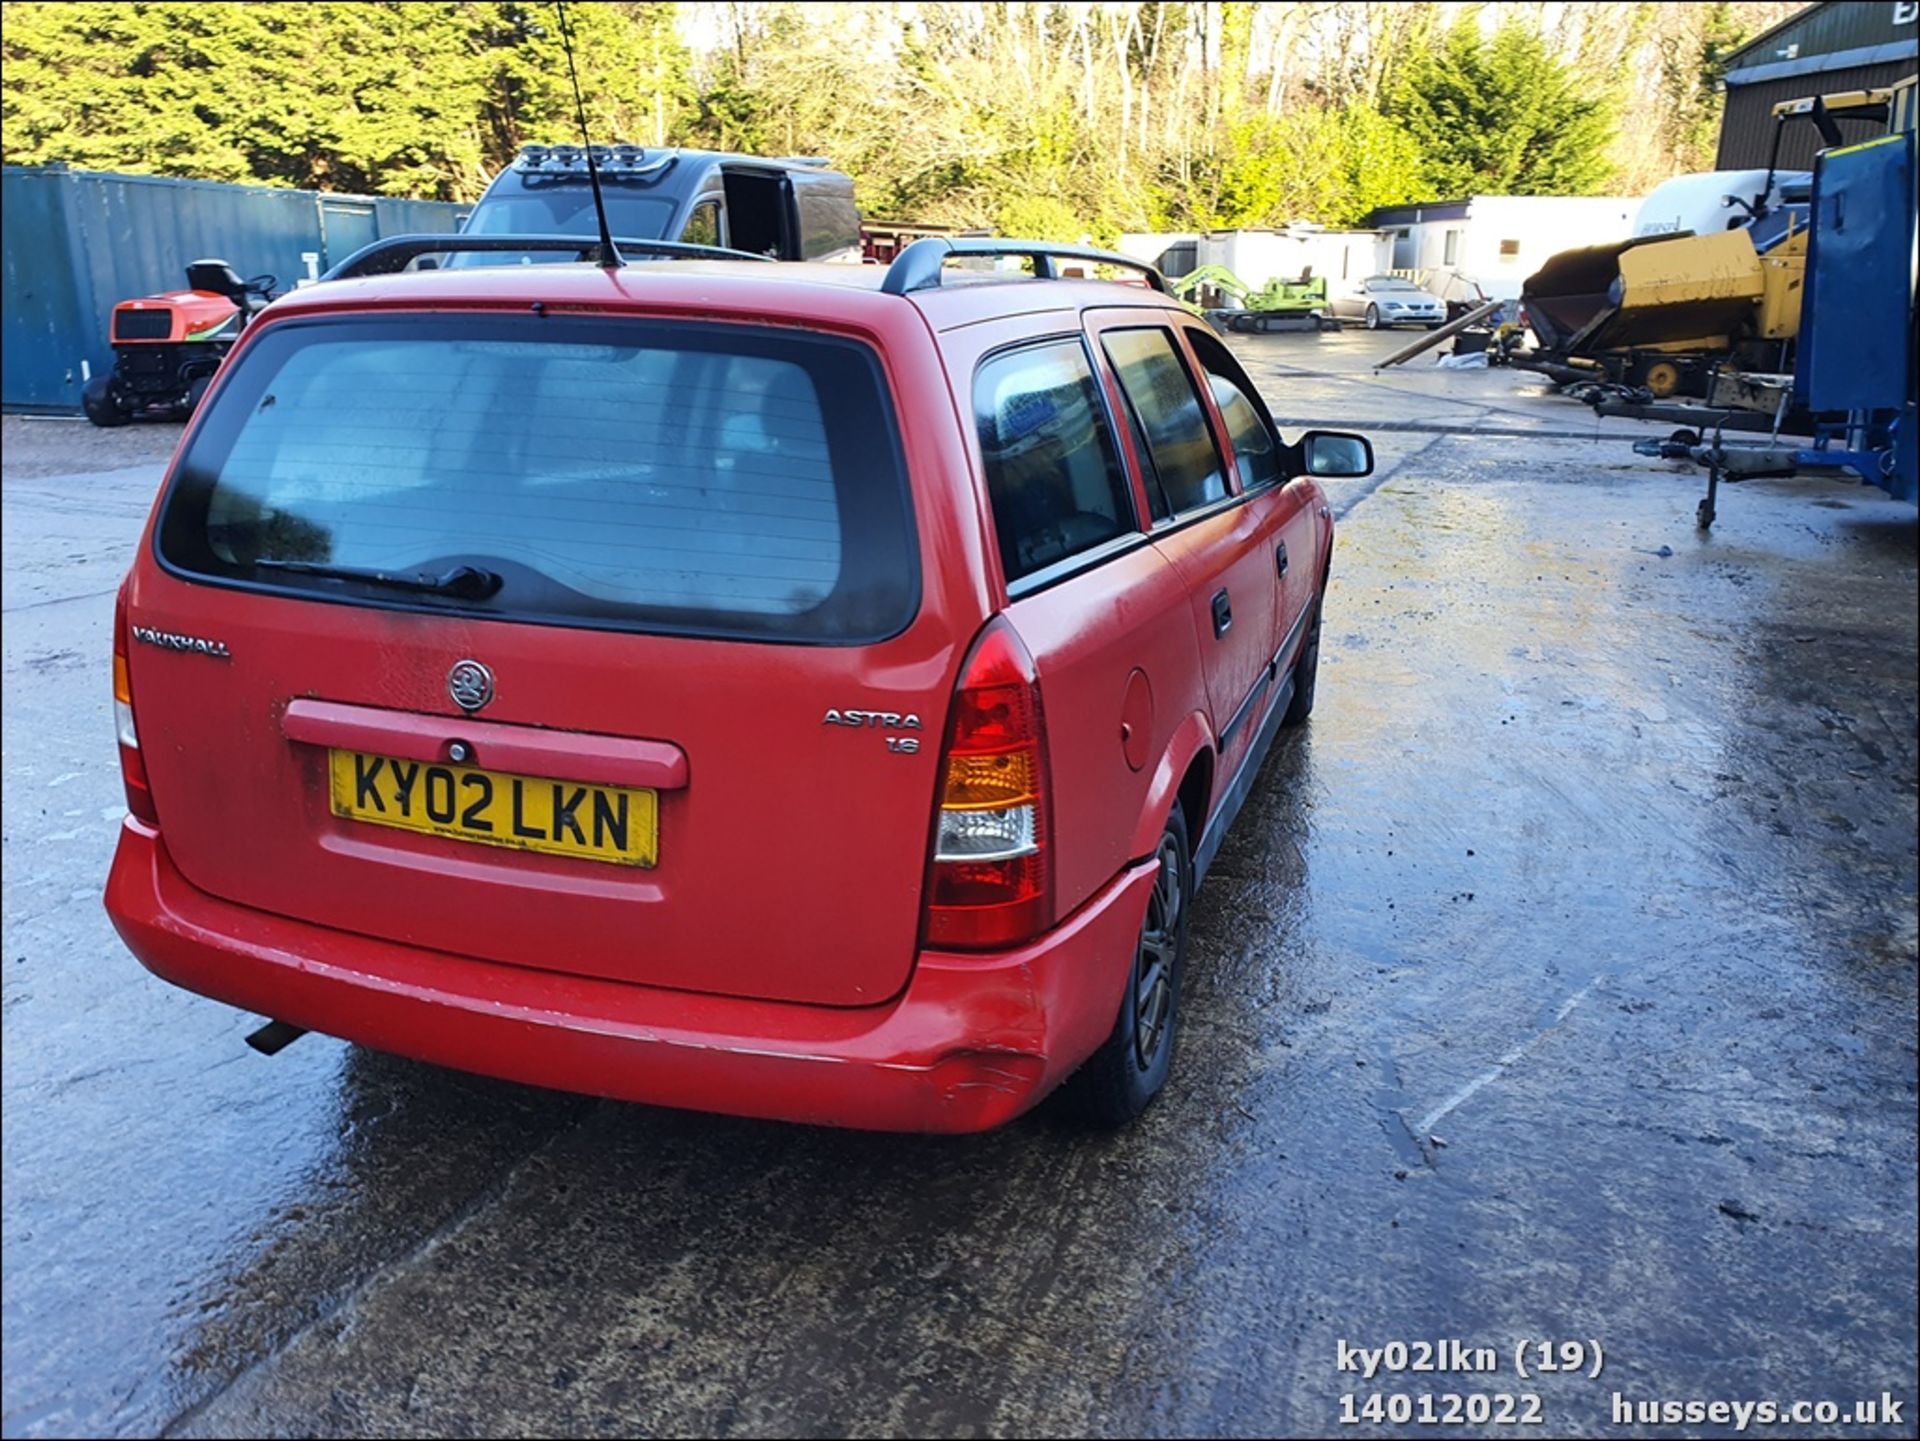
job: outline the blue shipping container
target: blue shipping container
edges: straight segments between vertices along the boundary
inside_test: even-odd
[[[309,274],[303,254],[314,253],[317,274],[374,239],[397,234],[454,231],[469,206],[52,168],[6,167],[0,178],[0,239],[4,253],[4,352],[0,404],[9,411],[78,412],[86,380],[113,365],[108,326],[112,308],[121,300],[185,287],[185,265],[203,257],[226,258],[243,277],[271,272],[285,290]]]

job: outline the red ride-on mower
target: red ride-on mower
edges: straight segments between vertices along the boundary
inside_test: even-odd
[[[249,318],[271,300],[276,278],[267,274],[243,281],[224,260],[204,259],[187,266],[188,289],[118,303],[112,315],[111,334],[116,360],[111,374],[91,380],[82,395],[86,416],[97,426],[118,426],[141,414],[161,407],[170,418],[183,418],[193,412],[220,363]]]

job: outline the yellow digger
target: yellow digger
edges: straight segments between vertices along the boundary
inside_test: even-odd
[[[1884,130],[1900,107],[1911,105],[1913,80],[1894,87],[1798,99],[1776,104],[1772,158],[1765,172],[1724,172],[1680,177],[1657,188],[1641,206],[1634,237],[1617,243],[1560,252],[1525,282],[1521,303],[1540,347],[1525,359],[1513,359],[1565,383],[1585,380],[1663,400],[1676,395],[1708,397],[1720,369],[1761,376],[1790,374],[1804,286],[1811,176],[1800,172],[1781,174],[1777,164],[1782,134],[1790,123],[1811,122],[1829,147],[1845,143],[1839,121],[1872,122]]]

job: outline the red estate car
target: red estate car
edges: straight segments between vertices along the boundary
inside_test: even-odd
[[[1006,1123],[1066,1081],[1090,1116],[1115,1125],[1138,1115],[1164,1084],[1174,1047],[1189,904],[1277,729],[1309,714],[1334,523],[1313,475],[1365,474],[1373,460],[1363,438],[1319,431],[1287,444],[1234,356],[1146,275],[1147,284],[1058,278],[1057,258],[1143,267],[1072,247],[930,238],[880,268],[716,260],[455,269],[331,280],[280,299],[245,332],[181,444],[118,602],[113,673],[128,807],[105,903],[125,943],[160,977],[280,1022],[470,1071],[633,1101],[867,1128],[970,1132]],[[969,254],[1027,256],[1034,275],[958,272],[944,262]]]

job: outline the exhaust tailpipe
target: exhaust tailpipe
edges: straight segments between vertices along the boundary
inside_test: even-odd
[[[273,1056],[307,1033],[305,1029],[283,1021],[274,1020],[269,1022],[247,1036],[246,1043],[256,1051],[267,1056]]]

